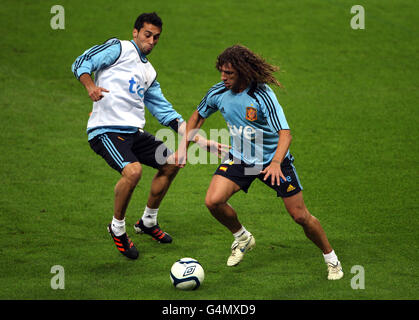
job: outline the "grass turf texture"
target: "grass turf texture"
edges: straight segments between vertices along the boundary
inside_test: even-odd
[[[362,1],[366,14],[366,30],[351,30],[350,25],[352,1],[204,1],[154,1],[150,2],[60,1],[65,9],[65,30],[52,30],[50,25],[52,1],[9,1],[1,5],[0,98],[1,161],[0,212],[0,299],[417,299],[418,224],[418,128],[418,4],[414,1]],[[281,200],[256,181],[247,195],[239,193],[230,200],[241,221],[255,236],[258,245],[237,268],[229,268],[225,265],[233,237],[209,213],[204,204],[205,193],[216,165],[189,165],[179,173],[160,208],[159,222],[174,238],[174,244],[165,246],[133,233],[132,225],[142,213],[154,171],[146,167],[127,212],[127,231],[141,253],[138,261],[129,261],[118,253],[105,228],[112,216],[113,189],[119,175],[89,149],[84,128],[92,105],[86,92],[70,72],[71,64],[84,50],[111,37],[130,39],[133,22],[139,13],[155,11],[163,18],[164,30],[159,44],[150,56],[166,97],[184,117],[188,118],[210,86],[220,80],[214,65],[216,56],[225,48],[235,43],[244,44],[282,69],[278,76],[285,89],[274,88],[284,109],[294,137],[291,148],[309,209],[321,222],[344,267],[345,277],[336,282],[326,281],[326,269],[320,252],[286,213]],[[205,282],[197,292],[179,292],[170,285],[169,268],[179,258],[188,256],[200,260],[206,272]],[[65,290],[52,290],[50,268],[61,264],[65,269]],[[351,289],[351,268],[356,264],[365,268],[365,290]],[[221,115],[216,113],[204,124],[204,129],[226,128]],[[146,130],[154,133],[161,127],[148,112]]]

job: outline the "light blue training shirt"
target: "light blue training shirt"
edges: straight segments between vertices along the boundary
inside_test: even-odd
[[[198,112],[203,118],[207,118],[216,111],[220,111],[226,121],[230,134],[231,152],[233,156],[247,164],[264,165],[271,162],[277,148],[280,130],[290,130],[282,108],[278,101],[274,92],[268,85],[264,84],[254,85],[250,86],[240,93],[235,93],[225,87],[223,82],[220,82],[211,87],[197,108]],[[289,149],[284,157],[290,157]]]

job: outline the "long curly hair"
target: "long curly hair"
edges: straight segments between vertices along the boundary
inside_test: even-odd
[[[226,49],[217,57],[216,66],[218,70],[227,63],[231,63],[231,65],[238,73],[240,83],[246,85],[246,87],[252,84],[259,84],[263,83],[276,85],[282,87],[279,81],[274,77],[273,73],[279,71],[279,67],[268,63],[261,57],[253,52],[245,46],[237,44]]]

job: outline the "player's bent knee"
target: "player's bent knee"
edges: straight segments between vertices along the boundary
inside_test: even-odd
[[[222,203],[223,205],[223,200],[222,202],[220,198],[219,200],[218,198],[211,195],[207,195],[205,199],[205,203],[206,207],[210,210],[214,210],[218,208]]]
[[[129,180],[132,184],[136,185],[141,178],[142,174],[142,169],[141,165],[137,162],[133,163],[131,163],[125,166],[124,170],[122,171],[122,175]]]
[[[206,206],[209,210],[214,209],[215,205],[215,203],[207,196],[205,199],[205,204]]]
[[[300,225],[305,225],[308,221],[310,217],[310,215],[305,208],[296,207],[291,209],[290,208],[289,212],[291,216],[296,223]]]
[[[294,221],[298,224],[301,225],[305,225],[307,221],[307,218],[304,216],[293,216]]]

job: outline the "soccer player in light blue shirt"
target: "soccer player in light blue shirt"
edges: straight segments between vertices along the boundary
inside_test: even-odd
[[[243,91],[236,93],[228,89],[222,81],[213,86],[208,93],[203,99],[198,107],[198,111],[200,116],[207,118],[213,113],[217,111],[221,112],[226,122],[230,132],[231,150],[232,156],[248,164],[264,165],[271,162],[276,151],[279,134],[280,130],[290,130],[282,109],[278,102],[274,93],[269,86],[262,84],[258,86],[254,85],[246,88]],[[285,156],[289,158],[290,154],[288,150]]]
[[[238,44],[227,49],[218,56],[216,66],[221,74],[221,81],[210,89],[188,121],[185,137],[175,156],[178,167],[184,167],[186,163],[186,151],[190,142],[193,141],[196,130],[202,126],[206,118],[217,111],[221,112],[230,130],[232,150],[229,159],[218,167],[212,179],[206,195],[205,203],[212,215],[221,223],[230,230],[235,238],[231,248],[232,252],[227,261],[227,266],[235,266],[241,262],[245,253],[255,247],[255,237],[240,223],[236,212],[227,202],[233,194],[241,190],[247,192],[252,182],[257,178],[275,191],[278,197],[282,197],[285,207],[295,222],[301,225],[307,237],[322,251],[327,267],[329,280],[336,280],[343,277],[342,267],[318,219],[311,215],[304,203],[301,185],[293,164],[294,159],[289,150],[291,139],[290,129],[282,109],[274,93],[268,84],[280,85],[273,74],[278,68],[269,64],[246,47]],[[245,170],[257,167],[257,170]]]

